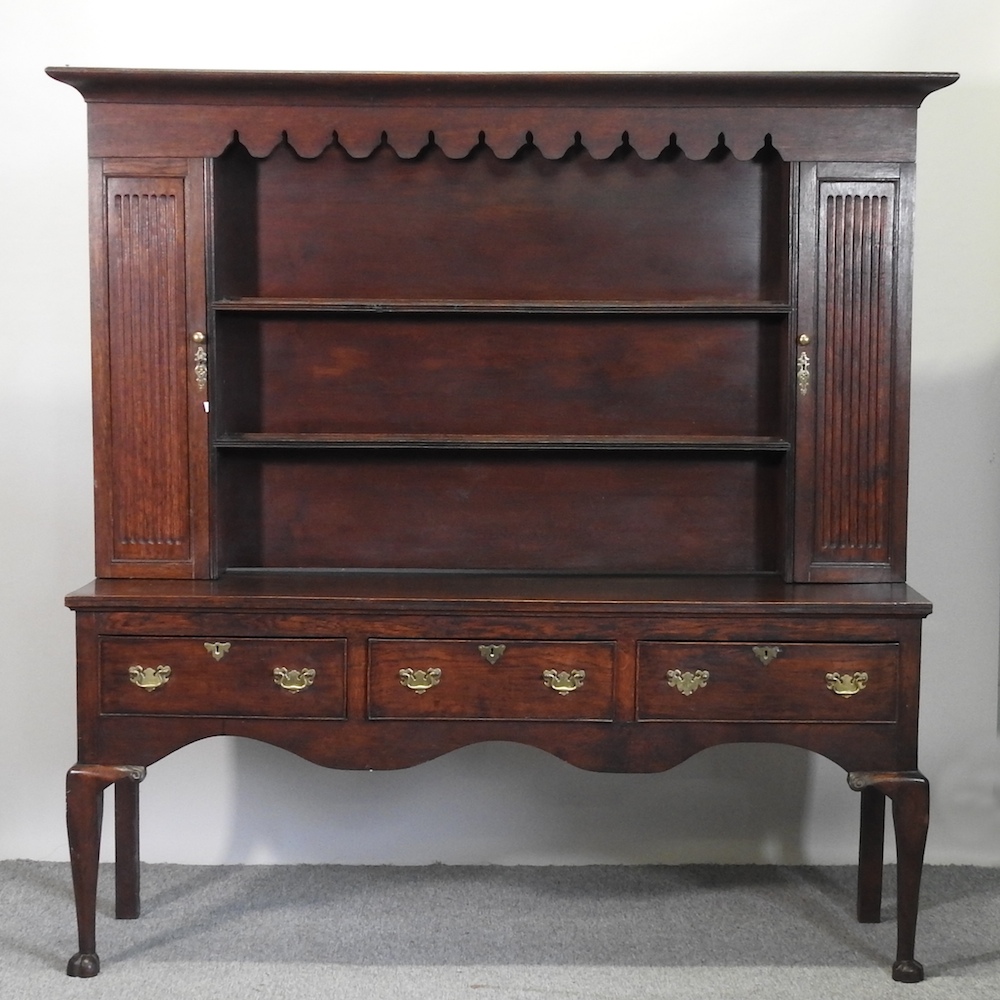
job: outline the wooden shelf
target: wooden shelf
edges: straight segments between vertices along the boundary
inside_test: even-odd
[[[255,297],[241,297],[215,301],[211,308],[216,314],[235,313],[383,313],[410,314],[414,313],[445,314],[565,314],[602,315],[606,314],[751,315],[781,315],[790,312],[791,306],[788,302],[773,300],[747,301],[675,301],[481,300],[368,299]]]
[[[790,450],[790,442],[777,437],[738,437],[697,435],[675,436],[647,435],[615,436],[586,436],[401,434],[265,433],[244,433],[219,436],[214,443],[219,448],[258,449],[441,449],[474,450],[532,449],[545,450],[648,450],[673,451],[786,452]]]

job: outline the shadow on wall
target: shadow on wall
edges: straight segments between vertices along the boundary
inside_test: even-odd
[[[912,435],[916,460],[911,463],[910,580],[933,601],[934,611],[925,625],[922,659],[921,712],[921,767],[932,782],[932,807],[928,859],[933,863],[996,863],[1000,834],[1000,713],[1000,522],[1000,323],[991,303],[981,300],[960,302],[953,326],[970,331],[967,340],[954,340],[953,368],[946,372],[914,373]],[[945,855],[939,859],[937,844],[944,846]]]
[[[268,745],[238,738],[230,743],[236,814],[225,860],[236,863],[477,864],[800,863],[803,859],[803,825],[812,772],[809,753],[792,747],[762,745],[731,745],[709,749],[666,773],[647,775],[607,774],[582,771],[536,749],[506,742],[474,745],[410,769],[378,772],[327,771]]]

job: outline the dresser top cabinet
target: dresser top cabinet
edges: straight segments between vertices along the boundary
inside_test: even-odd
[[[78,88],[88,101],[93,181],[94,347],[97,568],[100,577],[213,578],[230,571],[305,569],[510,573],[775,575],[789,582],[890,582],[904,579],[910,238],[916,110],[925,95],[955,79],[947,74],[390,75],[57,69],[50,75]]]

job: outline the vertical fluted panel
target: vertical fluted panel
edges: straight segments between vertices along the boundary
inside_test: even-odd
[[[171,560],[188,558],[190,547],[189,477],[187,456],[183,181],[173,178],[147,179],[113,178],[108,181],[109,319],[109,367],[111,402],[113,554],[116,559]]]
[[[894,201],[891,185],[861,183],[850,185],[830,184],[826,193],[821,220],[821,333],[822,371],[817,464],[816,548],[819,559],[837,562],[881,562],[888,559],[890,536],[890,439],[891,399]]]

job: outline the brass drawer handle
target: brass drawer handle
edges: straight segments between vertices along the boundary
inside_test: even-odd
[[[227,642],[205,642],[204,647],[211,655],[214,660],[219,661],[231,650],[231,643]]]
[[[427,670],[404,668],[399,671],[400,683],[404,686],[418,694],[422,694],[440,682],[441,668],[431,668]]]
[[[667,672],[668,685],[675,688],[685,697],[690,697],[696,690],[706,687],[710,676],[709,672],[704,670],[688,671],[682,672],[676,669],[672,669]]]
[[[283,667],[276,667],[273,671],[274,682],[283,689],[295,693],[312,685],[315,679],[316,671],[310,668],[301,670],[295,669],[290,670]]]
[[[506,648],[506,644],[483,644],[478,646],[479,652],[485,661],[491,665],[495,665],[500,660],[504,653]]]
[[[856,672],[852,674],[840,674],[833,672],[826,675],[827,688],[836,694],[845,697],[850,697],[858,693],[866,687],[869,679],[867,672]]]
[[[781,647],[774,645],[752,646],[752,652],[763,666],[769,665],[781,652]]]
[[[559,671],[548,669],[543,672],[542,677],[545,685],[560,695],[564,696],[582,687],[587,673],[583,670]]]
[[[137,665],[129,667],[129,680],[137,686],[148,691],[154,691],[166,684],[170,678],[172,672],[170,665],[160,665],[154,668]]]

